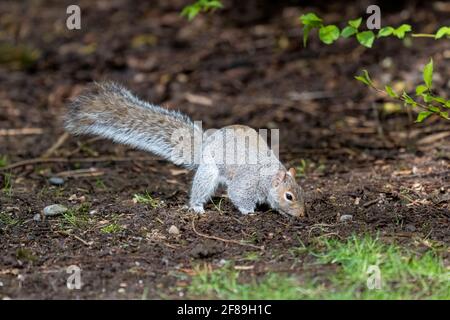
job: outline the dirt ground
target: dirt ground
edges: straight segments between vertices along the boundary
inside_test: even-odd
[[[0,156],[7,156],[7,165],[48,155],[49,160],[24,164],[1,172],[0,214],[0,298],[180,298],[178,273],[189,272],[193,265],[206,262],[216,265],[223,259],[237,261],[250,252],[256,251],[260,256],[251,272],[258,275],[272,270],[302,275],[302,263],[290,269],[292,262],[285,252],[303,242],[306,246],[318,236],[331,236],[343,239],[352,234],[377,234],[384,240],[424,248],[432,242],[450,244],[450,124],[434,117],[423,124],[414,124],[414,115],[403,110],[392,111],[385,104],[390,101],[356,82],[352,77],[366,68],[379,83],[392,82],[411,91],[421,80],[421,70],[430,57],[434,58],[436,92],[447,97],[450,90],[450,42],[419,38],[410,46],[394,39],[379,40],[370,51],[349,40],[326,46],[313,37],[306,49],[301,44],[302,31],[297,18],[302,13],[314,11],[330,22],[340,22],[363,15],[365,4],[285,5],[267,15],[264,11],[244,18],[238,10],[225,10],[200,16],[190,23],[178,15],[185,3],[178,1],[112,1],[79,1],[82,11],[82,29],[69,31],[65,28],[66,7],[74,1],[1,1],[0,6],[0,46],[18,45],[33,58],[31,63],[9,61],[0,65],[0,129],[37,128],[29,134],[0,135]],[[89,82],[103,79],[119,81],[146,100],[185,112],[195,120],[202,120],[204,128],[215,128],[237,123],[259,128],[280,128],[280,157],[286,165],[299,167],[303,174],[299,179],[306,192],[309,218],[293,220],[262,208],[255,215],[241,216],[220,191],[201,216],[185,211],[192,174],[145,153],[90,137],[71,137],[50,154],[46,153],[64,133],[60,118],[67,102]],[[383,9],[383,24],[411,23],[415,29],[430,33],[449,22],[449,8],[436,6],[431,2],[421,5],[405,2],[400,7]],[[37,219],[45,206],[62,203],[84,219],[74,224],[60,216]],[[82,267],[82,290],[68,290],[66,268],[71,265]],[[147,193],[155,200],[156,205],[133,202],[134,195]],[[49,177],[65,176],[63,186],[51,185]],[[104,227],[112,224],[120,226],[118,232],[105,232]],[[340,217],[346,214],[354,215],[352,221],[340,222]],[[168,233],[172,224],[179,229],[179,234]],[[246,246],[224,240],[245,241]]]

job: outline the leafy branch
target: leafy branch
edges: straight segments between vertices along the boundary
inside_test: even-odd
[[[359,31],[362,21],[361,17],[347,22],[347,26],[340,30],[338,26],[334,25],[325,25],[322,18],[318,17],[315,13],[308,13],[299,17],[300,22],[304,26],[303,31],[303,43],[305,47],[310,34],[314,29],[318,29],[319,39],[326,44],[331,44],[340,38],[349,38],[354,36],[360,44],[366,47],[371,48],[375,40],[379,38],[392,36],[400,39],[404,39],[408,33],[413,37],[431,37],[437,40],[446,37],[450,37],[450,26],[446,26],[439,28],[435,34],[412,33],[412,27],[408,24],[403,24],[398,27],[386,26],[379,30],[376,35],[374,31],[368,30]]]
[[[395,91],[392,86],[386,85],[383,90],[375,86],[368,73],[367,70],[363,70],[363,74],[354,78],[377,91],[387,95],[392,98],[403,102],[405,106],[423,109],[418,114],[416,122],[421,122],[433,114],[437,115],[446,120],[450,120],[448,111],[442,111],[450,108],[450,101],[442,97],[434,95],[432,91],[433,61],[432,58],[429,63],[424,66],[423,73],[423,77],[424,83],[419,85],[415,89],[415,98],[412,97],[404,91],[400,94]],[[417,100],[421,97],[422,101]]]

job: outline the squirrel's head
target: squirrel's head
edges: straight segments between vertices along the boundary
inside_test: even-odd
[[[297,217],[304,217],[306,214],[304,194],[302,189],[295,180],[296,172],[294,168],[291,168],[287,171],[283,168],[276,173],[272,180],[272,206],[279,211],[286,214]]]

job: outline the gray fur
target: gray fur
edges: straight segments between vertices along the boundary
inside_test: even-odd
[[[269,149],[266,143],[255,130],[245,126],[232,126],[223,128],[211,134],[204,134],[186,115],[141,101],[124,88],[114,83],[103,83],[93,85],[71,103],[65,119],[65,129],[74,134],[93,134],[154,153],[174,163],[196,171],[192,186],[190,198],[190,208],[196,212],[203,213],[205,203],[210,200],[219,184],[227,186],[229,198],[242,214],[253,213],[259,203],[268,203],[272,208],[291,215],[304,216],[304,193],[295,181],[295,171],[287,170]],[[176,151],[181,146],[192,150],[193,156],[180,156]],[[182,142],[172,138],[182,129]],[[243,139],[246,143],[236,147],[235,140]],[[199,142],[193,138],[197,133],[202,138]],[[286,199],[288,193],[296,199],[290,201]],[[224,153],[232,158],[223,157]],[[250,159],[257,159],[253,163]]]

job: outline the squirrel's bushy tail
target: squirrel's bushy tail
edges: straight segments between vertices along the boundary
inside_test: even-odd
[[[176,164],[192,169],[196,167],[198,151],[201,147],[202,130],[197,126],[186,116],[181,113],[150,104],[139,99],[126,89],[114,83],[109,82],[105,83],[95,83],[88,88],[70,104],[65,120],[65,129],[74,134],[91,134],[110,139],[116,142],[132,146],[158,155]]]

